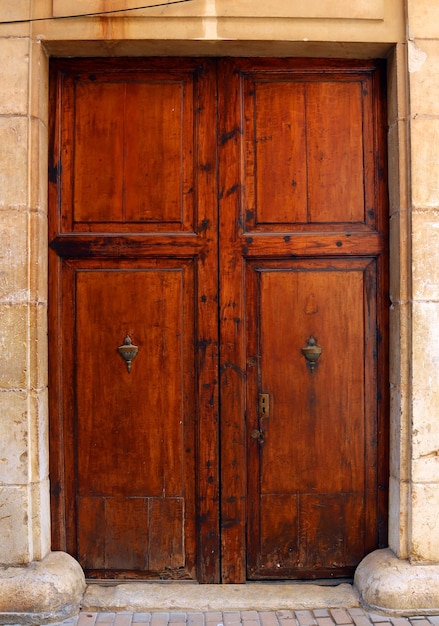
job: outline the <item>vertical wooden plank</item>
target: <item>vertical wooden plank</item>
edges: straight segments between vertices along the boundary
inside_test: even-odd
[[[242,183],[241,176],[241,139],[243,131],[243,122],[241,118],[242,94],[242,77],[232,61],[224,60],[221,64],[218,99],[219,113],[218,139],[220,159],[219,182],[221,250],[220,261],[220,288],[221,298],[220,321],[221,355],[220,359],[221,381],[222,488],[221,536],[222,550],[222,581],[226,583],[242,583],[246,577],[245,565],[246,555],[245,537],[246,479],[245,388],[245,335],[243,330],[244,312],[244,261],[240,248],[239,236],[241,232],[240,219],[240,210]]]
[[[196,114],[195,140],[197,147],[197,181],[198,187],[196,213],[196,231],[203,244],[203,249],[197,260],[197,287],[195,295],[197,322],[196,352],[195,356],[198,375],[198,408],[196,416],[198,426],[197,433],[197,499],[198,507],[197,530],[199,542],[197,560],[199,581],[205,583],[220,583],[220,570],[219,487],[220,483],[219,466],[219,389],[218,283],[218,204],[216,136],[217,120],[217,101],[216,62],[211,60],[204,60],[198,66],[195,82],[196,94],[194,110]]]

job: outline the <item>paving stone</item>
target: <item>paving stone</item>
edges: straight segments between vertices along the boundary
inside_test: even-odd
[[[113,612],[102,612],[98,613],[96,622],[100,624],[101,623],[108,623],[113,624],[115,617],[115,613]]]
[[[279,626],[279,622],[276,613],[273,611],[260,611],[259,614],[259,619],[262,626]]]
[[[151,620],[151,613],[149,612],[137,612],[133,614],[133,623],[138,623],[142,622],[149,623]]]
[[[351,624],[353,620],[346,610],[342,609],[331,609],[330,612],[336,624],[341,625],[347,624]]]
[[[427,618],[425,617],[418,616],[414,617],[409,619],[409,620],[413,626],[431,626],[431,624]]]
[[[393,618],[392,616],[391,621],[392,625],[395,626],[408,626],[410,623],[408,619],[406,618],[399,617]]]
[[[115,614],[114,623],[113,621],[114,626],[131,626],[133,616],[133,612],[127,613],[129,612],[123,612]]]
[[[365,616],[366,614],[366,613],[363,609],[359,608],[352,608],[348,609],[348,612],[352,617],[357,616]]]
[[[195,612],[191,613],[187,613],[187,625],[190,626],[204,626],[204,614],[200,612]]]
[[[205,623],[208,624],[215,623],[219,624],[223,622],[223,617],[222,612],[214,611],[210,611],[212,612],[206,612],[204,615]]]
[[[316,618],[318,617],[322,618],[326,617],[330,617],[330,615],[328,609],[315,609],[314,611],[313,609],[313,614]]]
[[[167,626],[169,618],[169,613],[165,612],[153,612],[151,615],[151,623],[150,621],[151,626]]]
[[[244,620],[250,620],[259,621],[259,615],[257,611],[253,610],[244,610],[246,611],[241,611],[241,619]]]
[[[439,615],[435,615],[437,616],[429,616],[428,619],[434,626],[439,626]]]
[[[372,613],[367,613],[367,615],[369,618],[373,623],[388,622],[390,621],[390,618],[388,617]]]
[[[311,611],[307,610],[298,610],[294,612],[300,626],[313,626],[317,623]]]
[[[372,624],[371,620],[365,615],[364,614],[362,615],[352,615],[352,618],[355,624],[355,626],[371,626]]]
[[[318,626],[334,626],[334,622],[332,618],[330,617],[318,617],[316,618]]]
[[[169,615],[169,623],[174,623],[178,622],[182,623],[186,623],[186,619],[187,617],[186,613],[182,612],[171,612]]]
[[[295,618],[294,614],[292,611],[288,610],[278,610],[280,611],[276,611],[276,615],[279,620],[283,620],[288,619]]]

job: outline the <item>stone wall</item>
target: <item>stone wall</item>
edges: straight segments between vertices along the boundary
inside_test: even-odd
[[[389,62],[389,138],[391,350],[390,376],[391,408],[389,543],[392,553],[369,555],[367,566],[381,585],[389,585],[387,576],[396,561],[406,568],[396,579],[406,581],[424,572],[431,593],[429,611],[439,607],[439,153],[439,5],[436,0],[277,0],[191,0],[186,3],[107,15],[66,18],[73,14],[135,7],[142,3],[130,0],[16,0],[0,4],[0,428],[0,564],[16,568],[17,581],[22,580],[22,567],[50,556],[50,510],[48,480],[47,347],[46,319],[47,309],[47,184],[48,56],[53,55],[157,55],[168,54],[363,57],[387,57]],[[399,597],[367,596],[366,602],[394,610]],[[80,573],[70,587],[72,598],[83,592]],[[410,601],[412,609],[425,600],[415,593]],[[357,579],[360,587],[369,580],[362,569]]]

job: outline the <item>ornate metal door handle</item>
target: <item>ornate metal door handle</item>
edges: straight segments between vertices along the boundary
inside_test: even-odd
[[[322,352],[322,348],[317,345],[317,341],[315,337],[311,335],[307,342],[307,344],[301,351],[303,355],[307,361],[310,371],[313,372],[316,367],[319,358]]]
[[[138,346],[132,344],[131,338],[128,334],[124,340],[123,345],[119,346],[117,349],[122,358],[124,359],[127,367],[129,374],[131,370],[131,365],[139,350]]]

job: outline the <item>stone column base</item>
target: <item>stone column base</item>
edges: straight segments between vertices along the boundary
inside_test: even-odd
[[[361,601],[367,610],[402,616],[439,614],[439,565],[412,565],[408,560],[399,560],[389,548],[375,551],[366,556],[356,569],[355,576],[355,585],[360,595]]]
[[[63,552],[53,552],[40,561],[35,561],[26,566],[18,567],[6,567],[0,568],[0,624],[41,624],[53,621],[61,621],[77,613],[85,590],[85,577],[80,565],[70,556]]]

